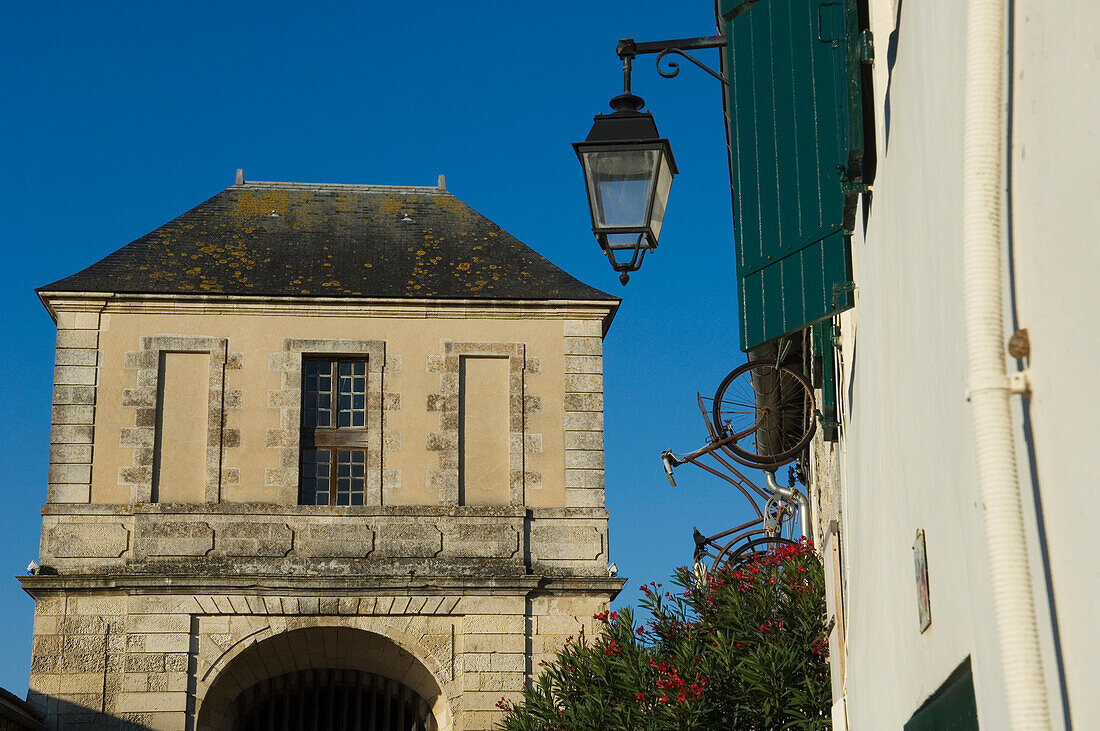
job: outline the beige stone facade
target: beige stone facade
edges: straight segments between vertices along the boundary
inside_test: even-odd
[[[606,607],[623,582],[608,576],[607,514],[603,502],[602,337],[615,305],[604,301],[455,301],[53,294],[42,294],[58,326],[49,476],[39,559],[43,572],[20,580],[36,601],[30,699],[54,729],[85,726],[163,729],[227,729],[237,723],[238,699],[248,688],[289,673],[327,668],[368,673],[401,683],[427,704],[439,729],[489,729],[498,718],[497,699],[515,696],[544,660]],[[367,361],[366,487],[362,506],[299,505],[303,356],[355,356]]]

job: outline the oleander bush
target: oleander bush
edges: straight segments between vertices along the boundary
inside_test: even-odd
[[[629,609],[596,615],[601,628],[596,637],[577,637],[568,642],[514,706],[503,697],[497,705],[509,712],[499,726],[504,731],[651,731],[701,729],[760,731],[779,729],[827,729],[831,727],[823,573],[819,559],[807,542],[759,554],[738,566],[726,566],[711,574],[696,575],[687,567],[678,570],[673,581],[677,591],[662,591],[662,584],[642,585],[641,607],[648,619],[640,623]]]

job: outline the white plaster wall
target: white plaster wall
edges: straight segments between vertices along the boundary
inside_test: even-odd
[[[853,268],[858,287],[856,312],[844,319],[843,345],[845,426],[842,471],[845,492],[848,601],[848,721],[852,729],[900,728],[914,711],[967,655],[974,654],[976,683],[992,690],[1002,682],[994,667],[978,660],[994,651],[974,465],[965,390],[965,346],[961,313],[961,139],[964,6],[956,3],[906,3],[902,10],[895,65],[888,69],[889,38],[897,18],[892,1],[873,3],[872,23],[876,41],[875,87],[879,164],[868,227],[853,238]],[[912,548],[918,527],[926,531],[933,625],[922,635],[919,630]],[[1003,728],[1006,720],[994,709],[981,715],[988,728]],[[889,88],[889,134],[887,138],[886,95]]]
[[[1096,516],[1100,514],[1100,468],[1094,456],[1100,393],[1096,370],[1100,324],[1100,247],[1098,243],[1097,200],[1100,190],[1100,42],[1095,31],[1100,19],[1100,5],[1091,0],[1052,3],[1035,0],[1015,1],[1015,66],[1013,76],[1012,214],[1018,321],[1031,334],[1033,387],[1030,409],[1034,465],[1021,450],[1025,487],[1032,487],[1032,467],[1041,498],[1070,711],[1074,729],[1094,728],[1100,713],[1095,664],[1100,652],[1100,634],[1094,617],[1100,605],[1100,566],[1095,548]]]
[[[972,656],[981,727],[1007,728],[966,392],[966,352],[962,314],[961,179],[965,4],[952,2],[925,3],[871,0],[871,19],[877,54],[874,71],[879,165],[867,227],[859,219],[852,247],[857,307],[842,318],[844,436],[840,447],[847,595],[847,712],[850,729],[899,728],[965,657]],[[1090,663],[1100,652],[1100,635],[1088,621],[1098,605],[1100,580],[1088,518],[1100,510],[1096,463],[1089,460],[1094,406],[1100,406],[1100,392],[1089,371],[1097,359],[1098,299],[1091,281],[1100,270],[1100,255],[1091,239],[1100,154],[1097,132],[1100,55],[1094,33],[1100,6],[1085,1],[1059,5],[1023,0],[1016,3],[1013,202],[1016,276],[1020,325],[1031,330],[1035,387],[1031,416],[1070,702],[1077,729],[1100,714]],[[1032,539],[1041,635],[1056,720],[1062,714],[1051,627],[1031,504],[1027,524]],[[926,531],[932,614],[931,629],[920,634],[911,546],[918,528]],[[1020,464],[1025,493],[1032,488],[1026,449]],[[895,61],[890,69],[891,36],[899,19]]]

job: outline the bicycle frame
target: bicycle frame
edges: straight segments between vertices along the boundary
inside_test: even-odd
[[[692,464],[724,480],[736,488],[749,503],[756,515],[753,519],[732,528],[710,536],[704,536],[696,529],[693,536],[696,545],[694,560],[697,565],[710,556],[712,569],[717,567],[733,553],[736,545],[751,545],[753,536],[780,540],[785,528],[789,527],[796,514],[800,519],[802,538],[807,536],[808,501],[796,488],[781,488],[775,480],[774,471],[765,471],[770,492],[757,486],[725,457],[745,466],[754,466],[733,454],[725,447],[755,430],[757,426],[740,433],[719,437],[708,417],[702,396],[698,395],[698,406],[709,435],[707,443],[701,447],[679,457],[669,449],[660,455],[670,486],[676,487],[672,469],[683,464]],[[726,472],[721,471],[701,461],[706,455],[711,455]],[[768,516],[759,504],[758,500],[763,500]]]

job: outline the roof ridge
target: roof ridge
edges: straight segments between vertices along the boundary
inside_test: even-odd
[[[266,188],[282,188],[300,190],[344,190],[385,193],[410,193],[444,195],[454,197],[451,193],[436,186],[383,185],[379,184],[310,183],[273,181],[259,181],[249,180],[242,183],[229,186],[227,190],[253,187]]]

